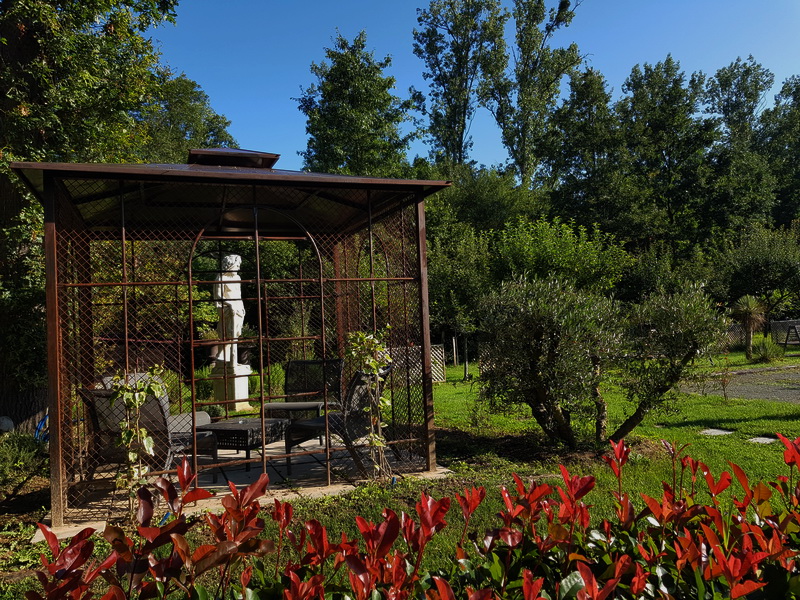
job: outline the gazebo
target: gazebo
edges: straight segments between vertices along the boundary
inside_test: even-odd
[[[225,149],[191,151],[186,165],[14,163],[10,166],[44,205],[45,233],[52,516],[55,527],[77,519],[100,491],[110,491],[121,467],[100,435],[97,402],[107,401],[115,374],[134,381],[159,364],[163,392],[147,422],[162,460],[151,466],[150,475],[171,470],[177,454],[191,455],[196,470],[209,476],[234,465],[283,473],[289,462],[316,461],[323,484],[358,475],[355,467],[369,442],[337,434],[329,420],[339,413],[361,368],[347,357],[349,332],[385,332],[384,342],[393,363],[383,385],[390,404],[382,416],[387,453],[396,472],[434,470],[435,456],[426,267],[424,198],[450,184],[443,182],[356,177],[276,170],[277,154]],[[279,440],[296,422],[324,424],[309,442],[292,446]],[[314,415],[273,409],[296,401],[316,403]],[[310,384],[297,386],[297,371],[324,373]]]

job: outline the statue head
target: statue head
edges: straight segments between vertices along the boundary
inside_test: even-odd
[[[234,254],[226,254],[222,256],[221,263],[221,269],[223,272],[238,271],[240,267],[241,263],[241,256]]]

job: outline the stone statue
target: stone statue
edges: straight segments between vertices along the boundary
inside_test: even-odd
[[[233,254],[227,254],[222,257],[221,270],[214,285],[213,294],[220,316],[217,328],[220,342],[235,342],[240,336],[242,331],[245,313],[244,306],[241,296],[241,279],[238,272],[241,265],[241,256]],[[215,360],[234,367],[238,365],[237,343],[221,343],[218,347],[218,351]]]

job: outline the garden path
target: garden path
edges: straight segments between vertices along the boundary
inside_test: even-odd
[[[727,395],[731,398],[759,399],[779,401],[800,404],[800,366],[754,369],[743,371],[732,372],[730,381],[727,385]],[[701,393],[724,395],[719,379],[715,378],[705,382],[701,389]]]

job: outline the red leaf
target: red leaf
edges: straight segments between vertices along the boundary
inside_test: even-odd
[[[630,585],[630,589],[633,594],[637,596],[643,592],[646,586],[647,582],[647,578],[649,574],[645,572],[639,563],[636,563],[636,569],[635,574],[632,580]]]
[[[102,596],[100,600],[126,600],[126,596],[123,590],[117,586],[112,586],[107,593]]]
[[[213,496],[214,494],[208,490],[201,488],[194,488],[184,495],[183,500],[184,503],[187,504],[208,498]]]
[[[630,453],[630,449],[625,443],[624,439],[620,439],[616,444],[612,439],[610,442],[614,451],[615,457],[620,466],[620,467],[625,465],[628,459]]]
[[[251,484],[246,488],[242,492],[240,501],[242,506],[245,506],[254,500],[263,496],[264,495],[269,484],[269,477],[266,473],[262,473],[259,477],[259,479]]]
[[[171,537],[175,551],[183,563],[188,569],[192,569],[192,559],[191,550],[187,541],[181,534],[172,534]]]
[[[800,449],[798,446],[799,438],[792,442],[778,432],[777,435],[786,448],[784,455],[784,461],[789,466],[800,466]]]
[[[597,591],[597,583],[593,573],[587,564],[583,562],[577,562],[577,568],[584,582],[586,593],[589,598],[594,598]]]
[[[526,568],[523,572],[523,600],[538,600],[542,597],[538,595],[544,583],[544,578],[539,578],[534,581],[532,572]]]
[[[138,527],[137,530],[140,535],[149,542],[153,542],[162,532],[160,527]]]
[[[182,509],[182,503],[175,487],[172,482],[162,477],[157,477],[153,484],[161,493],[171,510],[175,514],[179,514]],[[182,487],[183,492],[187,489]]]
[[[746,581],[734,585],[731,589],[731,599],[735,599],[746,595],[767,585],[767,582],[763,582],[759,583],[754,581]]]
[[[104,571],[108,570],[116,563],[118,556],[116,552],[112,552],[105,560],[101,562],[99,566],[95,569],[88,572],[84,579],[85,579],[86,583],[91,583],[99,575]]]
[[[559,465],[564,481],[567,487],[572,500],[577,501],[588,493],[595,486],[595,478],[592,476],[577,477],[579,476],[571,476],[567,470],[563,465]]]
[[[184,492],[188,491],[191,484],[195,477],[194,473],[192,471],[191,465],[187,457],[185,455],[177,470],[177,474],[180,486]]]
[[[450,507],[450,498],[445,497],[437,501],[422,491],[420,502],[416,502],[416,510],[420,518],[420,526],[425,536],[429,538],[435,533],[445,527],[447,523],[444,518]]]
[[[465,488],[463,497],[456,492],[456,497],[461,507],[465,520],[468,520],[484,499],[486,494],[486,491],[484,487],[476,488],[473,486],[470,491]]]
[[[455,600],[455,596],[449,583],[445,580],[437,576],[434,576],[433,579],[439,593],[440,598],[443,600]]]
[[[242,592],[244,595],[244,591],[247,587],[251,579],[253,570],[253,564],[247,566],[243,571],[240,577],[240,581],[242,588]]]
[[[152,493],[145,487],[140,487],[136,493],[138,502],[138,506],[136,516],[136,521],[142,526],[146,527],[150,525],[154,510]]]
[[[400,531],[400,525],[399,520],[395,513],[388,509],[384,509],[383,514],[384,522],[378,526],[377,531],[379,535],[377,540],[376,553],[376,557],[384,557],[389,553],[391,548],[398,536]]]
[[[732,479],[730,473],[726,471],[722,472],[718,481],[716,483],[712,474],[707,466],[703,465],[703,474],[708,486],[710,494],[715,497],[730,486]]]
[[[37,525],[42,532],[45,539],[54,558],[57,558],[60,552],[60,547],[58,539],[56,535],[52,531],[49,527],[41,523],[37,523]]]

